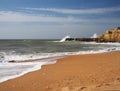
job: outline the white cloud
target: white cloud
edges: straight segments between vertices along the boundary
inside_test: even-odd
[[[81,18],[82,17],[77,18],[72,16],[63,17],[59,17],[48,15],[40,14],[42,15],[36,14],[30,14],[21,12],[5,11],[0,11],[0,22],[42,22],[53,23],[68,24],[83,23],[120,23],[119,19],[115,18],[103,18],[95,19]]]
[[[42,15],[44,14],[40,15],[30,14],[17,12],[7,11],[0,11],[0,22],[54,22],[63,23],[63,22],[67,23],[72,22],[70,23],[74,22],[73,23],[77,22],[81,22],[85,20],[81,19],[79,19],[72,17],[68,17],[70,16],[66,17],[59,17],[53,16],[49,15],[51,16],[47,15]]]
[[[86,9],[65,9],[51,8],[25,8],[23,9],[32,10],[45,11],[55,12],[65,14],[92,14],[105,13],[109,12],[120,11],[120,7],[113,7],[109,8],[100,8]]]

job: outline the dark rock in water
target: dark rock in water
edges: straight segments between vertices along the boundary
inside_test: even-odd
[[[66,41],[82,41],[87,42],[98,41],[98,38],[66,38]]]
[[[4,58],[4,56],[1,56],[1,58]]]
[[[117,49],[115,48],[111,48],[113,49],[109,49],[106,51],[115,51]]]
[[[2,60],[0,62],[4,62],[3,61],[5,57],[4,56],[0,56],[0,60]]]
[[[17,61],[14,60],[9,61],[7,62],[12,62],[12,63]]]
[[[99,39],[97,38],[77,38],[74,40],[79,41],[83,41],[88,42],[97,41]]]
[[[66,38],[65,42],[66,41],[72,41],[76,39],[72,38]]]
[[[4,56],[0,56],[0,59],[4,59],[5,57]]]

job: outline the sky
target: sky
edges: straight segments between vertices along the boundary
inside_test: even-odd
[[[99,34],[103,34],[106,30],[110,30],[117,27],[120,27],[120,0],[0,0],[0,39],[60,39],[64,37],[65,36],[70,36],[75,38],[78,37],[89,37],[93,35],[95,33]]]

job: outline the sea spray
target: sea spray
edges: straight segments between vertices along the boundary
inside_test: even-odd
[[[67,38],[70,38],[70,36],[66,36],[59,41],[60,42],[65,42]]]

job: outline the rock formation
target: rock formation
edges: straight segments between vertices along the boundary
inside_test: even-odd
[[[120,42],[120,27],[116,27],[118,28],[114,28],[113,30],[106,30],[105,34],[99,35],[99,42]]]
[[[97,37],[87,38],[66,38],[65,42],[66,41],[77,41],[90,42],[94,41],[95,42],[120,42],[120,27],[116,27],[118,28],[115,28],[111,30],[106,30],[105,34],[102,34]]]

